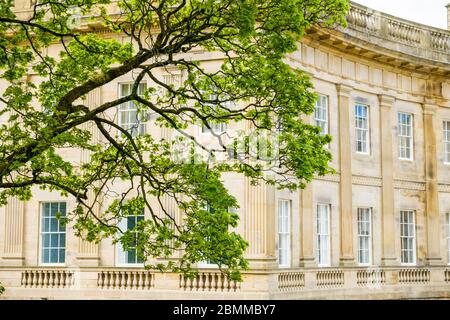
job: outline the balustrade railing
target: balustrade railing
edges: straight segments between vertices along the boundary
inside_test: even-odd
[[[26,270],[22,271],[21,280],[21,284],[23,287],[34,288],[66,288],[72,286],[74,283],[74,273],[68,270],[46,269],[34,269],[32,270]]]
[[[331,288],[336,287],[340,287],[344,285],[344,271],[342,270],[328,270],[324,271],[318,271],[316,274],[316,279],[318,288],[319,287]]]
[[[357,30],[357,31],[370,34],[389,41],[401,43],[418,48],[422,48],[449,54],[450,46],[450,31],[445,30],[423,25],[391,16],[386,14],[363,6],[352,2],[347,16],[348,28]]]
[[[278,289],[281,291],[291,291],[303,289],[305,286],[305,274],[302,272],[283,272],[278,275]]]
[[[193,278],[189,278],[184,275],[179,275],[179,288],[184,290],[199,291],[236,291],[240,289],[240,283],[229,279],[224,274],[220,273],[200,272]]]
[[[102,271],[98,273],[97,286],[102,289],[151,289],[154,285],[154,274],[147,271],[141,271],[118,270],[114,271]]]
[[[418,284],[429,283],[430,281],[430,270],[426,269],[421,269],[409,268],[407,269],[401,269],[399,272],[399,283],[404,284]]]
[[[358,286],[367,287],[384,285],[386,282],[386,274],[384,270],[373,270],[367,269],[369,270],[358,270],[357,273],[357,282]]]

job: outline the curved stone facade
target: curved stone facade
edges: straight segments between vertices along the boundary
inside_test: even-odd
[[[450,32],[404,20],[352,3],[348,18],[348,27],[334,30],[311,28],[288,59],[291,66],[306,71],[311,77],[317,92],[323,96],[323,113],[310,116],[309,122],[323,121],[334,138],[329,147],[333,155],[332,166],[338,171],[335,175],[318,178],[300,192],[279,191],[269,186],[254,187],[244,178],[232,175],[226,177],[226,185],[238,200],[241,208],[241,222],[238,230],[251,243],[247,253],[251,267],[240,284],[227,281],[213,268],[205,268],[193,282],[177,274],[146,273],[139,265],[119,265],[117,251],[110,241],[104,241],[99,245],[90,244],[73,237],[68,226],[65,265],[41,265],[39,226],[43,201],[66,201],[68,207],[75,205],[70,200],[36,189],[33,200],[26,203],[14,200],[0,210],[0,229],[4,235],[0,239],[0,280],[6,288],[4,298],[81,298],[254,299],[443,297],[450,297],[450,140],[450,65]],[[285,200],[288,204],[289,230],[288,263],[280,267],[278,261],[278,215]],[[117,95],[117,83],[130,81],[131,75],[90,94],[87,99],[92,106]],[[206,64],[217,64],[216,58],[205,52],[197,52],[194,57]],[[170,137],[171,132],[149,127],[152,134]],[[78,159],[88,156],[67,149],[69,155]],[[26,6],[17,8],[26,14]],[[125,42],[127,37],[114,35]]]

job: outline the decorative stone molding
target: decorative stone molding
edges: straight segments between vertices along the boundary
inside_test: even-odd
[[[345,84],[336,84],[337,92],[338,92],[338,96],[350,97],[351,93],[353,89],[353,87]]]
[[[317,176],[313,179],[317,180],[330,182],[339,183],[340,181],[340,174],[329,174],[331,175],[321,176]]]
[[[438,110],[438,106],[434,103],[434,100],[426,99],[426,102],[422,105],[423,107],[423,114],[425,115],[429,115],[433,116],[436,115],[436,111]]]
[[[378,95],[380,106],[383,107],[391,108],[396,100],[395,97],[383,94],[379,94],[381,95]]]
[[[441,192],[450,193],[450,184],[447,184],[441,183],[439,184],[438,185],[438,192]]]
[[[420,191],[424,191],[426,190],[426,186],[425,182],[409,181],[405,180],[395,179],[394,182],[394,188],[398,189],[415,190]]]
[[[373,186],[381,187],[382,185],[382,181],[381,177],[362,176],[358,175],[353,175],[352,180],[352,184],[358,185]]]

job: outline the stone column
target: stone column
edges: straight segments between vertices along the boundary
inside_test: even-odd
[[[20,201],[14,197],[8,199],[8,203],[4,208],[5,215],[4,236],[4,247],[1,264],[11,266],[23,266],[25,261],[24,254],[24,224],[25,206],[24,202]]]
[[[315,212],[313,206],[313,188],[312,183],[309,183],[304,189],[300,191],[300,236],[301,242],[300,265],[303,267],[314,267],[318,265],[315,259],[314,244],[314,216]]]
[[[393,159],[392,118],[391,111],[396,98],[385,95],[379,95],[380,111],[380,134],[381,156],[382,193],[382,252],[381,261],[382,265],[387,266],[397,265],[398,261],[396,256],[395,243],[395,223],[394,200],[394,176]]]
[[[249,261],[251,268],[272,268],[277,266],[275,248],[275,240],[276,236],[275,231],[275,187],[262,182],[256,186],[251,185],[249,178],[245,178],[245,226],[244,237],[249,243],[249,247],[247,248],[246,257]]]
[[[340,169],[340,255],[340,265],[345,266],[353,265],[355,263],[353,247],[353,232],[352,179],[352,167],[351,163],[352,157],[352,153],[350,135],[350,112],[351,108],[350,103],[350,96],[352,88],[346,85],[337,84],[339,120],[339,147]]]
[[[425,146],[425,166],[426,188],[426,202],[425,206],[427,243],[427,250],[426,261],[428,265],[439,265],[443,263],[440,254],[440,229],[438,197],[437,166],[436,138],[435,131],[437,106],[430,101],[426,101],[423,107],[424,134]]]

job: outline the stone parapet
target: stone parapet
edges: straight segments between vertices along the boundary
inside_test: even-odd
[[[307,268],[285,269],[258,272],[252,271],[244,273],[244,281],[240,283],[231,281],[215,270],[201,270],[196,278],[190,280],[179,274],[153,272],[137,268],[128,269],[122,268],[83,268],[71,269],[33,267],[27,268],[0,268],[0,276],[6,289],[2,299],[18,299],[22,298],[41,299],[85,299],[89,298],[100,299],[268,299],[307,299],[316,298],[337,299],[418,298],[450,298],[450,268],[442,267],[400,267]]]
[[[369,8],[356,3],[351,2],[350,10],[347,17],[348,27],[341,32],[360,39],[365,39],[374,45],[396,51],[422,59],[445,63],[450,63],[450,31],[424,25],[389,15]]]

